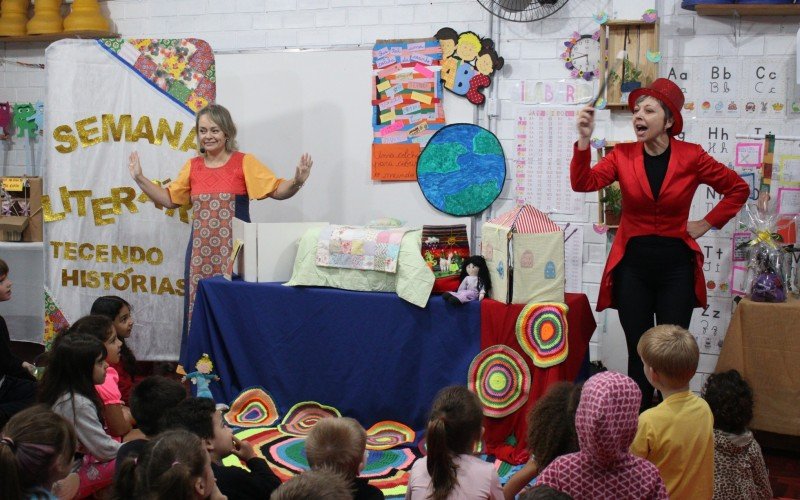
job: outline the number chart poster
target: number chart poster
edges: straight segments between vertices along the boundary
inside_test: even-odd
[[[195,113],[216,98],[215,60],[210,45],[197,39],[107,39],[99,40],[60,40],[49,46],[46,52],[46,75],[48,82],[69,82],[69,85],[48,85],[45,122],[46,152],[46,189],[42,202],[45,224],[45,284],[48,295],[45,343],[50,340],[56,329],[87,314],[97,296],[119,295],[132,305],[135,325],[129,342],[137,357],[144,360],[177,360],[183,315],[185,255],[190,231],[188,206],[168,210],[155,205],[138,188],[128,172],[128,157],[133,150],[139,153],[145,176],[164,185],[175,179],[184,163],[196,154]]]
[[[515,174],[516,186],[515,198],[518,205],[531,204],[541,211],[551,213],[578,214],[583,208],[584,194],[573,192],[569,176],[569,167],[573,151],[573,144],[576,138],[575,124],[578,108],[564,106],[554,107],[535,106],[522,107],[517,117]]]
[[[442,101],[443,87],[440,77],[442,53],[438,40],[431,38],[407,40],[378,40],[373,48],[373,74],[372,99],[373,113],[372,180],[403,181],[416,180],[416,159],[433,134],[446,125]]]

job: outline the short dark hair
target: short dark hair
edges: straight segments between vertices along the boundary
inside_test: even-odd
[[[573,497],[566,493],[557,490],[547,485],[541,484],[535,486],[531,489],[523,494],[518,498],[521,500],[572,500]]]
[[[147,436],[154,436],[160,432],[159,421],[166,411],[177,406],[182,401],[186,399],[187,395],[186,389],[180,382],[161,376],[149,376],[141,381],[133,390],[131,394],[130,405],[131,412],[137,423],[138,428]]]
[[[5,276],[9,273],[9,267],[7,263],[2,259],[0,259],[0,277]]]
[[[704,390],[704,397],[710,408],[714,417],[714,428],[733,434],[742,434],[752,419],[754,402],[752,389],[737,370],[732,370],[710,375],[706,382]]]
[[[213,400],[206,398],[188,397],[166,412],[162,418],[159,424],[161,431],[173,429],[184,429],[189,431],[204,439],[213,439],[214,435],[213,420],[213,416],[216,411],[216,405]]]

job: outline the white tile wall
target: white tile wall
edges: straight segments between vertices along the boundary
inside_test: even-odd
[[[490,31],[490,15],[474,0],[184,0],[108,0],[100,3],[118,31],[124,37],[173,37],[190,36],[206,39],[217,51],[306,47],[369,46],[378,38],[429,37],[443,26],[450,26],[459,31],[471,29],[484,36]],[[520,80],[560,80],[568,76],[559,58],[565,39],[575,31],[588,34],[599,28],[591,16],[599,12],[629,11],[645,4],[636,0],[573,0],[551,18],[531,23],[500,22],[492,36],[507,64],[495,81],[501,112],[495,131],[507,149],[514,146],[514,114]],[[795,34],[800,24],[800,17],[731,19],[701,17],[680,8],[680,0],[655,0],[660,15],[661,49],[665,58],[691,60],[698,57],[751,56],[795,57]],[[43,70],[18,67],[14,62],[43,63],[44,44],[0,44],[0,101],[37,101],[45,96]],[[598,208],[588,194],[585,213],[577,217],[584,225],[583,288],[592,301],[596,300],[607,247],[606,237],[595,233],[591,226]],[[624,369],[624,343],[615,312],[607,322],[605,313],[597,315],[599,327],[592,344],[592,357],[602,357],[610,367]],[[31,156],[27,139],[12,139],[0,142],[0,159],[4,176],[23,174]],[[628,132],[628,117],[623,113],[613,118],[613,131],[623,139]]]

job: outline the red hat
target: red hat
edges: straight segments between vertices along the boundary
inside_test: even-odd
[[[661,101],[671,111],[674,121],[670,134],[674,136],[680,134],[683,128],[683,122],[681,112],[685,98],[683,93],[679,87],[671,80],[664,78],[658,78],[648,87],[639,88],[634,90],[630,93],[628,101],[629,108],[632,112],[635,107],[637,99],[644,95],[651,96]]]

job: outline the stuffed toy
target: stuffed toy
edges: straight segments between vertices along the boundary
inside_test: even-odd
[[[216,381],[220,380],[218,376],[212,373],[213,369],[213,364],[208,354],[204,353],[198,361],[195,366],[197,370],[186,374],[181,381],[191,380],[193,384],[197,385],[197,390],[196,397],[201,398],[208,398],[213,400],[213,396],[209,388],[211,381]]]
[[[458,305],[475,300],[482,300],[491,290],[491,280],[487,264],[483,256],[477,255],[472,255],[463,262],[461,270],[461,281],[457,292],[446,292],[441,295],[448,302]]]

